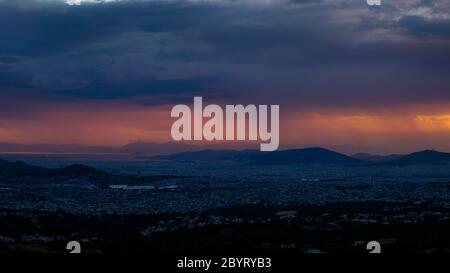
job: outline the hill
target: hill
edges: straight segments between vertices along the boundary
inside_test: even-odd
[[[412,153],[404,156],[396,160],[389,161],[383,163],[386,164],[396,166],[404,166],[418,164],[433,164],[446,162],[450,162],[450,153],[446,153],[430,150],[423,151]]]
[[[182,176],[160,175],[154,176],[138,176],[122,174],[113,174],[82,164],[77,164],[59,168],[48,168],[29,165],[21,161],[12,162],[3,160],[0,159],[0,182],[4,184],[12,183],[29,184],[53,184],[75,179],[81,179],[86,180],[91,184],[100,187],[106,187],[112,184],[143,184],[163,180],[169,178],[185,178]]]
[[[277,165],[299,163],[309,164],[313,163],[320,164],[340,164],[359,163],[363,163],[364,161],[336,152],[322,148],[316,147],[309,148],[289,150],[273,152],[260,155],[256,160],[255,163],[262,165]]]
[[[375,155],[364,153],[359,153],[357,154],[351,155],[351,157],[365,161],[370,162],[377,163],[391,161],[399,159],[405,155],[398,154],[382,155]]]
[[[206,150],[195,152],[186,152],[169,155],[157,156],[152,157],[152,159],[159,160],[167,160],[184,162],[189,161],[222,161],[226,160],[231,161],[261,165],[278,165],[300,163],[313,163],[328,164],[351,163],[362,163],[362,160],[356,159],[340,153],[321,148],[306,148],[271,152],[261,152],[254,150],[245,150],[241,151],[231,150]]]

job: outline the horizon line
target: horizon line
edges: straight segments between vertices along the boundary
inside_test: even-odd
[[[169,142],[160,143],[154,142],[138,141],[119,146],[110,146],[90,145],[76,144],[72,143],[60,144],[36,143],[24,144],[20,143],[0,142],[0,145],[34,146],[56,146],[77,146],[80,148],[92,148],[115,149],[125,148],[131,144],[142,143],[140,144],[157,145],[168,145],[191,146],[191,148],[201,148],[196,150],[186,149],[181,149],[178,151],[147,151],[143,150],[141,155],[151,155],[151,156],[175,154],[187,152],[216,151],[235,151],[239,152],[251,150],[258,151],[260,150],[256,148],[242,147],[221,147],[217,145],[205,146],[185,143]],[[111,156],[130,156],[137,155],[140,153],[135,151],[125,152],[113,152],[96,152],[82,151],[78,152],[74,151],[44,151],[8,150],[0,150],[0,155],[62,155]],[[325,146],[312,145],[310,146],[284,147],[272,152],[317,148],[323,149],[343,154],[349,156],[354,156],[360,154],[365,154],[373,156],[407,155],[418,152],[429,151],[433,151],[445,153],[449,153],[449,151],[432,148],[416,149],[401,153],[374,153],[362,151],[350,153],[342,152],[334,148],[329,148]],[[263,153],[271,153],[269,152],[260,152]]]

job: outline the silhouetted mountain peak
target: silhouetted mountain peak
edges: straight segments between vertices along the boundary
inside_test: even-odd
[[[256,162],[257,164],[278,165],[282,164],[305,163],[329,164],[352,163],[360,163],[364,161],[362,161],[337,152],[332,151],[324,148],[318,147],[309,147],[311,148],[297,149],[279,151],[263,154]]]
[[[438,155],[447,154],[445,153],[434,150],[422,150],[424,151],[420,151],[413,153],[409,154],[410,156],[415,155],[423,155],[427,156]]]
[[[397,160],[395,160],[385,163],[392,165],[396,165],[400,166],[405,165],[410,165],[424,163],[433,163],[450,162],[450,153],[445,153],[433,150],[423,150],[425,151],[421,151],[409,154]]]
[[[101,170],[97,169],[96,168],[81,164],[76,164],[65,167],[60,168],[54,170],[55,174],[62,175],[79,175],[83,176],[96,175],[106,175],[107,173]]]

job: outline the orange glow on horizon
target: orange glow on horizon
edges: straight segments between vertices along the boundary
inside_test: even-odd
[[[312,146],[335,147],[345,152],[363,152],[339,147],[352,145],[356,147],[376,147],[382,153],[390,153],[411,151],[423,149],[437,149],[450,152],[450,115],[447,104],[421,108],[372,109],[368,110],[352,109],[304,109],[297,111],[290,109],[283,109],[280,118],[280,138],[281,148],[286,148]],[[49,103],[36,107],[33,117],[14,118],[0,117],[0,142],[27,144],[41,143],[54,144],[71,144],[113,146],[120,146],[139,141],[162,143],[171,142],[170,129],[174,119],[170,118],[171,106],[143,106],[124,101],[99,101],[86,103]],[[211,143],[201,142],[202,145]]]

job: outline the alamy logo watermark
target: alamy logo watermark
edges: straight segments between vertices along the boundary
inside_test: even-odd
[[[381,4],[381,0],[366,0],[367,4],[370,6],[380,6]]]
[[[279,105],[270,105],[270,124],[269,121],[269,108],[266,104],[257,106],[252,104],[246,106],[240,105],[225,105],[225,112],[220,105],[210,104],[203,108],[203,101],[202,97],[194,97],[194,108],[192,113],[191,108],[186,105],[180,104],[173,107],[171,113],[171,118],[178,118],[173,124],[171,130],[171,135],[174,141],[190,140],[199,141],[205,140],[208,141],[220,141],[224,140],[229,141],[240,140],[261,141],[260,148],[261,151],[274,151],[278,149],[279,145]]]
[[[366,248],[369,252],[370,251],[369,253],[373,254],[377,254],[381,253],[381,244],[377,241],[371,241],[367,243]]]
[[[69,253],[81,253],[81,244],[77,241],[71,241],[67,243],[66,248],[66,249],[70,251]]]

